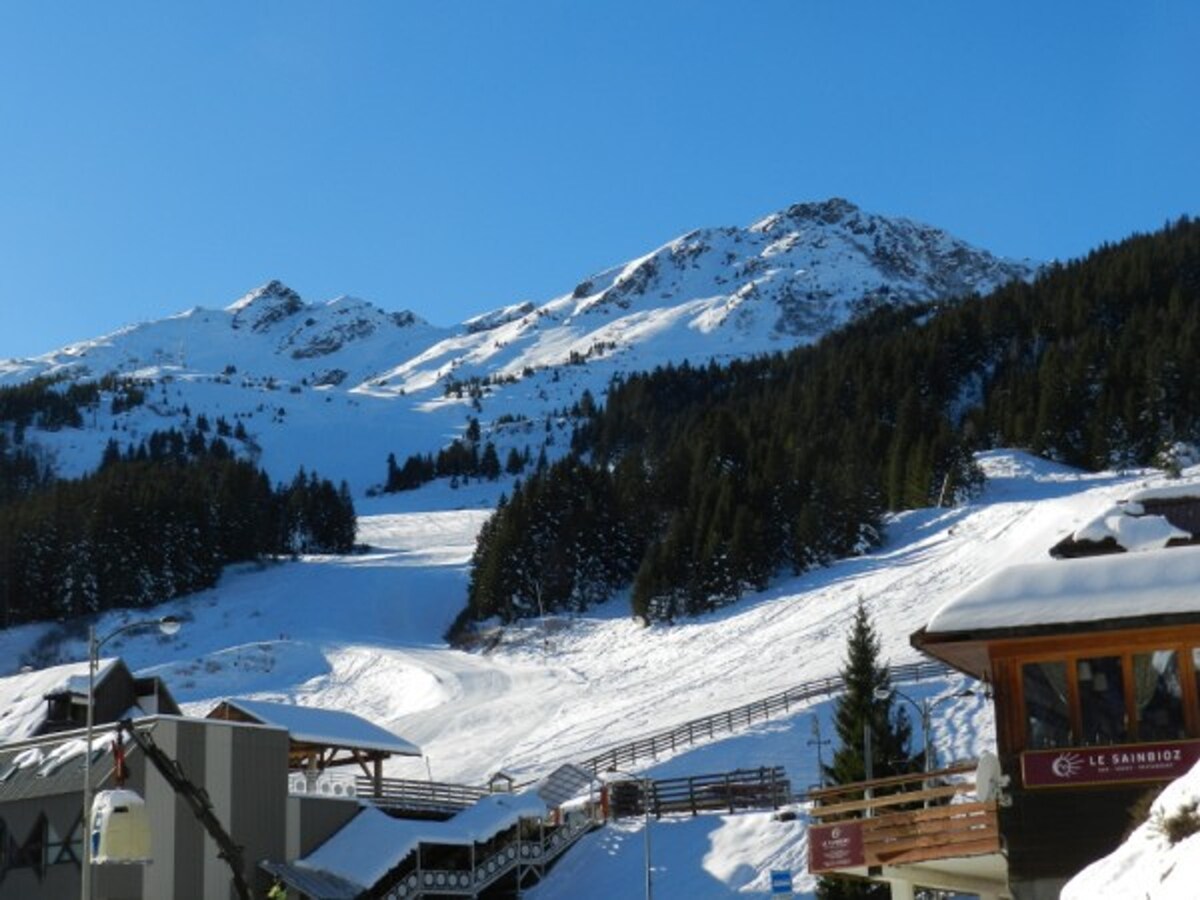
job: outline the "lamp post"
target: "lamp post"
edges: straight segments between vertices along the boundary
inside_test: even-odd
[[[813,737],[807,741],[807,746],[816,746],[817,750],[819,784],[822,789],[825,785],[825,777],[823,759],[823,747],[832,743],[830,740],[826,740],[822,738],[819,718],[814,715],[811,728]]]
[[[86,727],[82,824],[83,857],[81,887],[81,900],[91,900],[92,894],[91,864],[92,858],[90,824],[92,795],[91,782],[91,768],[94,719],[95,681],[100,648],[117,635],[136,629],[156,626],[164,634],[170,636],[178,632],[182,622],[178,617],[169,615],[156,619],[140,620],[123,625],[98,640],[94,625],[89,625],[88,638],[88,685],[86,715]]]
[[[652,900],[652,884],[650,818],[650,779],[643,775],[626,772],[614,766],[606,770],[611,774],[623,775],[638,782],[642,793],[644,821],[644,884],[645,900]]]
[[[925,697],[919,703],[899,690],[880,685],[876,687],[873,692],[875,700],[880,701],[888,700],[893,694],[913,706],[917,711],[920,717],[923,740],[924,771],[929,772],[933,770],[934,754],[931,736],[931,719],[932,711],[943,702],[962,697],[974,696],[976,692],[969,688],[957,692],[937,699],[931,702]]]

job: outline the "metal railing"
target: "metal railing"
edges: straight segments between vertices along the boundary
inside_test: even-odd
[[[476,858],[469,867],[413,867],[394,879],[376,886],[375,891],[381,896],[401,898],[405,900],[422,897],[472,897],[514,873],[519,884],[530,874],[539,879],[544,876],[546,867],[597,824],[585,816],[570,816],[560,825],[543,828],[540,837],[529,839],[516,836],[493,847],[486,855]],[[419,853],[414,852],[415,858],[419,859]]]

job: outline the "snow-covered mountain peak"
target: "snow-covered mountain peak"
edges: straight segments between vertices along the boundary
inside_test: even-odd
[[[14,384],[39,375],[92,380],[113,374],[161,384],[154,406],[122,415],[134,421],[96,422],[95,447],[82,438],[45,436],[66,457],[81,460],[67,471],[93,466],[114,427],[134,438],[150,429],[187,423],[186,412],[241,417],[267,465],[279,465],[278,477],[288,477],[299,463],[366,488],[379,479],[367,470],[390,454],[428,453],[446,444],[470,414],[482,421],[540,421],[573,404],[585,388],[600,398],[614,376],[684,361],[699,364],[785,350],[811,342],[876,305],[943,300],[1033,276],[1034,265],[1001,259],[926,224],[869,214],[843,198],[791,205],[748,226],[693,229],[643,255],[598,272],[544,303],[519,301],[470,318],[455,328],[436,328],[409,312],[391,312],[351,295],[311,304],[280,280],[272,280],[219,309],[201,308],[129,327],[31,360],[0,360],[0,384]],[[335,428],[345,441],[298,438],[302,418],[315,436]],[[258,420],[267,414],[280,436],[270,440]],[[272,440],[288,445],[284,453],[272,452]]]
[[[782,216],[793,222],[802,222],[806,220],[830,225],[861,217],[863,212],[857,205],[843,198],[835,197],[822,201],[797,203],[789,207]]]
[[[273,280],[248,293],[226,308],[233,316],[233,327],[236,329],[245,327],[255,331],[264,331],[274,324],[301,311],[306,306],[299,294],[278,280]]]

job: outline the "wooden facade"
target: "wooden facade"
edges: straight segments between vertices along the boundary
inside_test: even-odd
[[[1101,621],[947,633],[919,632],[912,637],[916,648],[990,684],[994,694],[998,753],[1003,771],[1009,778],[1008,803],[999,809],[999,826],[1005,840],[1010,882],[1017,896],[1040,896],[1117,847],[1131,827],[1131,809],[1144,795],[1187,771],[1200,756],[1200,612],[1193,614],[1138,616]],[[1130,596],[1131,614],[1137,607],[1137,596]]]

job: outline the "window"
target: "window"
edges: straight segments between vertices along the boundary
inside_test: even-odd
[[[1192,659],[1194,676],[1196,683],[1196,689],[1197,695],[1200,695],[1200,648],[1192,648]]]
[[[1183,707],[1183,693],[1176,651],[1160,650],[1147,653],[1133,654],[1133,688],[1138,725],[1138,740],[1168,740],[1186,737]]]
[[[1029,663],[1022,666],[1022,678],[1026,719],[1027,749],[1039,749],[1071,745],[1072,739],[1067,692],[1067,668],[1063,661]]]
[[[1128,739],[1127,718],[1123,680],[1122,658],[1117,655],[1079,659],[1076,664],[1084,744],[1107,744],[1121,742]]]

